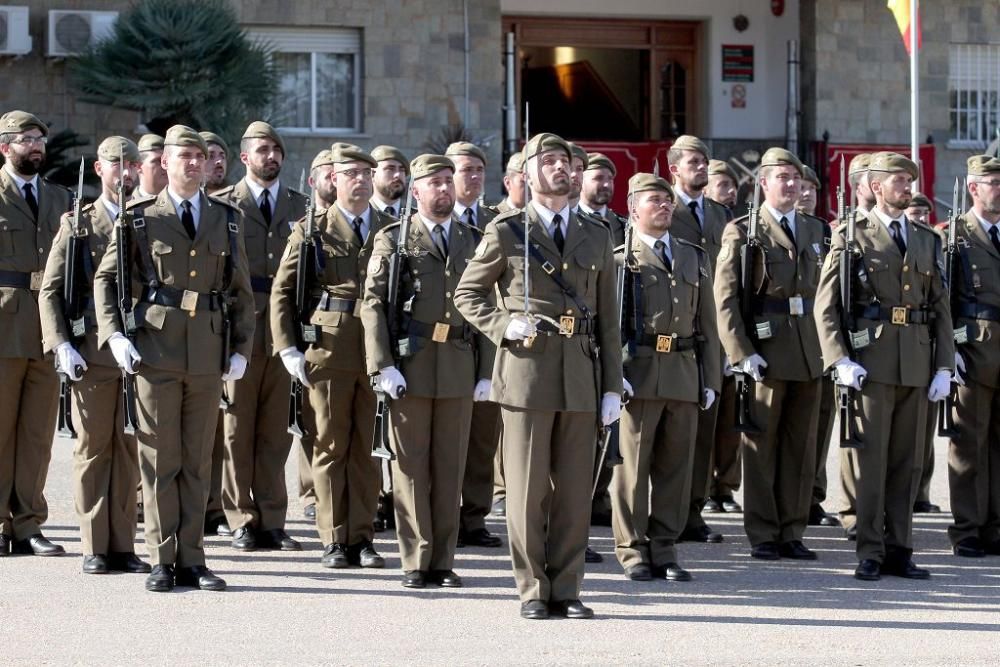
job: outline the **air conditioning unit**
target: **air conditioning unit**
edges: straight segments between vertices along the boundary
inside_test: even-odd
[[[106,11],[50,10],[48,14],[47,55],[51,57],[64,57],[77,55],[102,39],[109,36],[118,17],[118,12]]]
[[[32,46],[32,39],[29,33],[29,8],[25,6],[2,6],[0,10],[0,55],[14,55],[18,56],[30,53]]]

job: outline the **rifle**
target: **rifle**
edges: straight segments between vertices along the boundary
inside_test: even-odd
[[[855,340],[852,333],[856,330],[856,319],[853,312],[853,280],[855,272],[855,263],[861,254],[856,241],[856,218],[854,206],[848,210],[845,204],[844,177],[844,160],[841,156],[841,183],[837,189],[838,218],[842,226],[846,224],[845,247],[839,259],[839,282],[841,302],[840,315],[840,323],[850,360],[855,361]],[[840,447],[845,448],[862,449],[864,445],[854,428],[854,388],[837,384],[836,389],[839,413],[840,431]]]
[[[134,345],[137,328],[132,301],[132,293],[131,270],[129,257],[131,220],[126,217],[124,185],[124,150],[119,157],[119,176],[117,194],[119,209],[115,224],[115,237],[117,249],[116,264],[116,284],[119,310],[122,327],[127,338]],[[122,368],[122,399],[124,419],[123,431],[127,435],[134,435],[138,424],[135,383],[134,375]]]
[[[401,303],[399,296],[399,287],[406,269],[404,263],[408,254],[407,245],[411,219],[412,201],[412,189],[408,186],[406,200],[400,221],[395,250],[389,259],[387,311],[386,315],[392,354],[394,365],[398,367],[402,357],[409,354],[409,342],[400,340],[403,315],[408,306]],[[389,438],[389,401],[405,396],[405,389],[397,397],[391,397],[379,387],[376,380],[377,376],[373,376],[372,385],[377,397],[376,412],[371,456],[389,461],[395,460],[396,456],[391,448]]]
[[[747,242],[740,249],[740,304],[741,316],[748,335],[755,344],[759,341],[758,331],[755,322],[756,309],[755,304],[756,291],[753,285],[753,275],[756,256],[764,253],[763,246],[758,236],[760,184],[759,178],[755,178],[755,187],[749,210]],[[758,434],[762,430],[752,421],[751,408],[754,392],[754,380],[748,373],[737,371],[735,375],[736,404],[734,430],[741,433]]]
[[[953,284],[956,274],[956,266],[960,258],[956,240],[956,229],[960,212],[957,208],[958,204],[959,181],[956,177],[953,192],[952,209],[949,213],[947,241],[945,251],[945,287],[949,294],[949,303],[955,303],[955,290]],[[951,390],[939,405],[937,418],[938,424],[938,436],[952,438],[958,437],[959,433],[953,418],[953,411],[956,391],[953,384]],[[952,316],[954,333],[956,344],[966,343],[968,339],[965,328],[960,329],[954,328],[957,323],[958,310],[953,307]]]
[[[64,313],[70,334],[70,342],[74,343],[84,338],[86,331],[83,302],[81,291],[80,271],[84,265],[83,255],[87,245],[80,237],[85,237],[86,233],[81,224],[83,187],[85,160],[81,157],[78,175],[78,185],[74,198],[72,232],[69,236],[65,261],[63,291]],[[60,369],[58,373],[59,379],[59,391],[57,432],[60,437],[77,438],[72,417],[71,380],[69,374]],[[73,373],[79,377],[84,368],[78,365]]]
[[[318,342],[318,326],[311,324],[311,290],[324,266],[320,250],[314,223],[315,209],[315,188],[311,192],[305,214],[305,231],[303,239],[299,244],[296,271],[296,345],[300,352],[305,352],[309,344]],[[306,434],[303,418],[304,386],[298,378],[292,378],[289,397],[287,432],[301,438]]]

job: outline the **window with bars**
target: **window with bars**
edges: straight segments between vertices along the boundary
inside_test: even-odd
[[[1000,44],[951,44],[949,56],[949,100],[950,122],[949,145],[983,150],[997,135],[1000,112]]]
[[[357,29],[277,29],[253,28],[248,34],[270,45],[274,52],[274,61],[278,71],[278,89],[270,116],[271,123],[285,132],[317,134],[356,134],[361,132],[362,76],[361,31]]]

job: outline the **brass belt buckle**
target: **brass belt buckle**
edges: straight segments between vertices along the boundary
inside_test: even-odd
[[[30,291],[39,291],[42,285],[44,272],[40,271],[31,272],[30,277]]]
[[[805,315],[804,305],[804,301],[802,297],[797,295],[788,299],[789,307],[789,314],[792,316],[800,317]]]
[[[657,335],[655,350],[659,353],[670,353],[672,349],[673,336],[661,335]]]
[[[559,317],[559,334],[570,338],[573,334],[575,326],[575,317],[566,315]]]
[[[903,325],[907,324],[907,315],[908,307],[892,307],[891,318],[891,323],[895,325]]]
[[[435,322],[431,340],[438,343],[447,342],[450,327],[447,323]]]
[[[190,312],[194,312],[197,308],[198,298],[199,295],[196,291],[184,290],[182,295],[180,307],[183,310]]]

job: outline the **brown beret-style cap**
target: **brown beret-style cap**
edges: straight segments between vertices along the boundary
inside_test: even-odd
[[[137,145],[140,152],[144,152],[157,150],[162,151],[164,147],[164,137],[156,134],[144,134],[139,140]]]
[[[485,152],[478,146],[470,142],[463,142],[450,143],[445,152],[445,156],[453,157],[456,156],[466,156],[475,157],[481,160],[485,166],[487,160]]]
[[[572,156],[572,150],[568,142],[557,135],[550,133],[542,133],[534,136],[527,143],[523,151],[525,160],[529,160],[541,153],[553,150],[559,150],[565,153],[567,160]]]
[[[223,150],[227,157],[230,155],[228,146],[224,140],[216,133],[204,130],[199,132],[199,133],[207,144],[213,143],[218,145]]]
[[[421,154],[414,159],[410,164],[410,170],[414,181],[430,176],[444,169],[450,169],[453,173],[455,170],[455,166],[452,160],[445,156],[432,154]]]
[[[4,114],[0,119],[0,132],[5,133],[18,133],[26,131],[33,128],[40,130],[43,136],[48,136],[48,127],[35,116],[31,113],[19,110],[14,110]]]
[[[566,142],[569,144],[571,151],[571,158],[580,159],[583,163],[585,168],[588,162],[588,153],[582,147],[577,144],[573,142]]]
[[[126,161],[135,162],[140,160],[138,147],[133,140],[120,136],[111,136],[104,139],[98,147],[97,154],[99,158],[106,161],[117,162],[122,156]]]
[[[377,162],[374,157],[356,145],[342,142],[337,142],[332,145],[330,150],[332,162],[336,164],[340,164],[356,162],[361,162],[366,164],[373,168],[377,167]]]
[[[200,134],[190,127],[183,125],[175,125],[169,128],[164,139],[164,146],[195,146],[201,149],[207,159],[208,151],[207,144]]]
[[[800,176],[803,175],[803,164],[795,154],[783,148],[777,147],[772,147],[765,152],[761,159],[760,166],[765,167],[783,165],[789,165],[795,167],[799,172]]]
[[[808,165],[803,164],[803,180],[807,181],[815,185],[818,190],[821,186],[818,176],[814,170]]]
[[[686,150],[692,150],[702,153],[708,159],[712,158],[706,144],[700,139],[692,135],[682,135],[673,142],[671,149]]]
[[[519,151],[512,154],[508,160],[506,168],[506,173],[519,173],[523,171],[524,163],[523,153]]]
[[[932,203],[927,196],[921,193],[913,193],[909,206],[912,207],[914,206],[923,207],[933,211],[934,208]]]
[[[890,173],[901,172],[905,172],[911,175],[914,181],[919,178],[919,169],[915,162],[900,154],[892,152],[880,152],[873,155],[869,167],[869,171]]]
[[[992,173],[1000,172],[1000,159],[989,155],[977,155],[968,157],[967,164],[968,175],[983,176]]]
[[[716,159],[710,159],[707,172],[709,176],[714,175],[725,175],[732,179],[734,183],[739,181],[736,173],[729,164],[728,161]]]
[[[283,140],[276,130],[268,123],[264,121],[253,121],[247,128],[241,139],[264,138],[272,140],[281,149],[283,156],[286,152]]]
[[[613,177],[616,176],[617,170],[615,164],[605,155],[596,151],[595,153],[589,153],[586,165],[586,170],[605,168],[609,170]]]
[[[656,190],[667,192],[672,200],[675,196],[671,187],[664,178],[650,173],[639,172],[633,175],[628,182],[628,191],[630,195],[645,191]]]
[[[328,149],[323,149],[314,158],[310,167],[310,172],[321,166],[334,164],[332,157],[332,152]]]
[[[871,162],[872,154],[870,153],[861,153],[857,155],[850,161],[848,169],[848,174],[851,175],[867,171]]]
[[[409,161],[399,149],[393,146],[387,145],[379,145],[372,149],[370,154],[378,163],[387,160],[394,160],[400,163],[408,173],[409,167]]]

